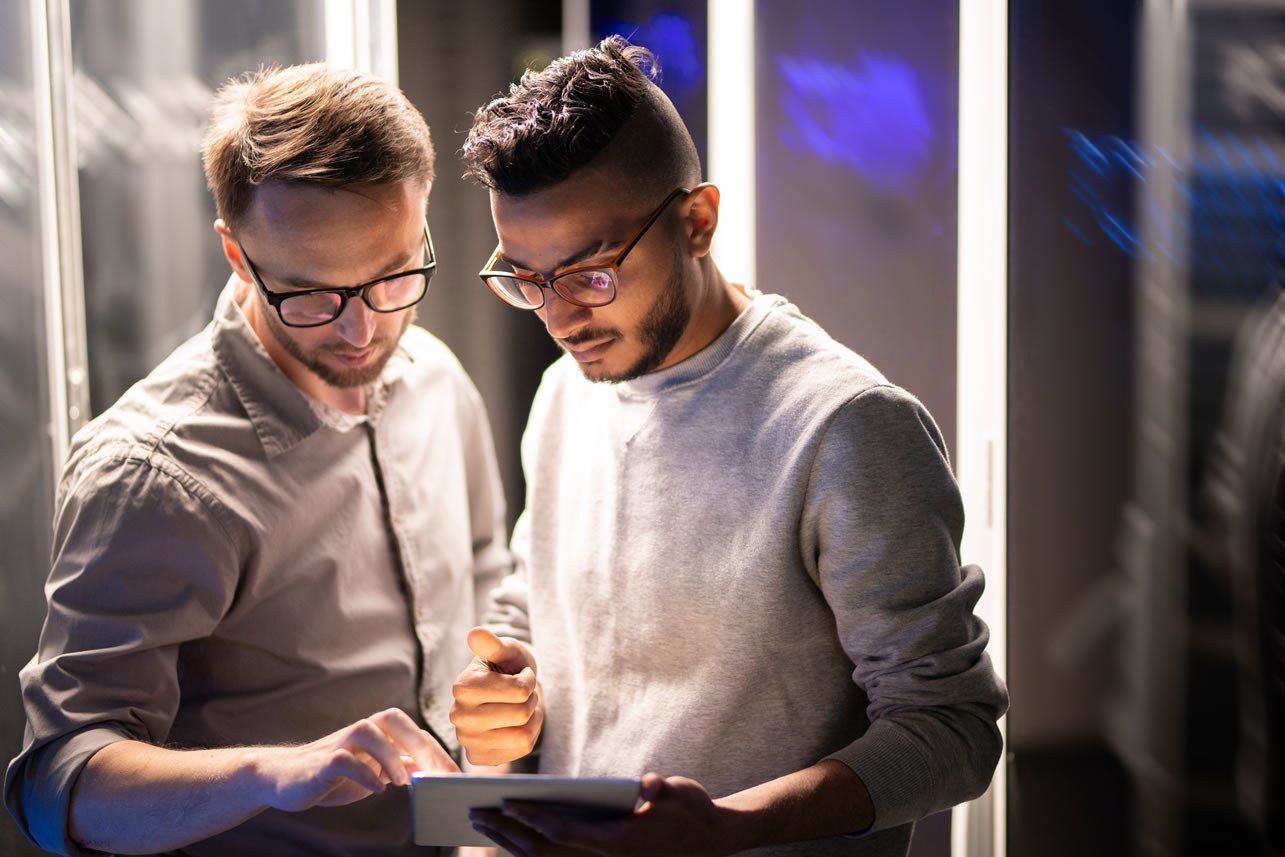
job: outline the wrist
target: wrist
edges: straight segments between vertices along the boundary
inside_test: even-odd
[[[234,791],[245,796],[253,808],[259,810],[276,807],[278,796],[277,782],[270,774],[272,766],[271,757],[280,752],[280,748],[268,746],[254,746],[242,748],[236,761],[231,779]]]
[[[726,845],[725,854],[732,854],[769,844],[766,833],[765,816],[761,808],[751,805],[742,792],[714,800],[715,816],[715,826],[717,841]]]

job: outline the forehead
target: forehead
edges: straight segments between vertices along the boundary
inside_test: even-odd
[[[598,244],[607,244],[628,239],[632,230],[637,228],[639,218],[646,215],[648,202],[639,192],[626,190],[621,181],[585,171],[548,188],[518,196],[491,192],[491,209],[502,254],[507,258],[519,260],[537,269],[547,268],[569,255]]]
[[[258,267],[283,277],[303,278],[316,285],[329,285],[363,281],[387,266],[405,258],[422,242],[422,226],[428,190],[427,184],[415,181],[334,188],[302,184],[268,183],[255,190],[244,226],[238,229],[238,238]]]
[[[417,221],[424,216],[428,187],[420,182],[401,182],[331,187],[300,183],[269,182],[255,189],[248,208],[243,231],[275,239],[308,240],[323,244],[350,229],[384,228],[404,220]]]

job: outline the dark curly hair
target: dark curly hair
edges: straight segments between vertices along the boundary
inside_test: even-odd
[[[654,82],[659,79],[659,60],[647,49],[618,36],[609,36],[597,46],[557,59],[540,71],[527,70],[516,84],[477,111],[462,151],[467,176],[498,192],[518,196],[556,184],[595,159],[612,142],[629,119],[645,104],[657,105],[668,134],[668,148],[677,148],[670,160],[692,165],[699,176],[699,163],[689,133]]]

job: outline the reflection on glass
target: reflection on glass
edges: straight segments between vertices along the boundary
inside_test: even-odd
[[[228,78],[267,64],[288,64],[324,59],[323,4],[303,0],[267,4],[253,0],[125,0],[111,3],[75,0],[71,3],[77,146],[79,161],[87,336],[92,411],[97,415],[180,343],[205,325],[229,270],[211,228],[216,213],[203,178],[198,149],[212,92]]]
[[[5,616],[0,625],[0,674],[7,688],[0,705],[0,758],[9,759],[21,747],[24,719],[13,676],[34,650],[43,610],[42,587],[50,548],[53,472],[52,449],[47,430],[50,417],[46,373],[46,348],[40,232],[40,204],[36,172],[37,148],[31,50],[25,36],[31,31],[27,3],[1,3],[0,8],[0,260],[0,367],[0,533],[0,600]],[[11,855],[34,853],[13,826],[0,824],[0,853]]]
[[[955,436],[955,314],[959,0],[906,0],[893,4],[856,4],[839,0],[761,0],[755,5],[756,155],[758,257],[756,278],[762,290],[783,292],[810,317],[825,319],[828,333],[866,356],[895,382],[914,392],[932,413],[951,447]],[[846,265],[842,276],[832,276],[835,263]]]

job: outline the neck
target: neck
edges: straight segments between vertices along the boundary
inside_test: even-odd
[[[728,329],[750,302],[744,286],[730,282],[721,273],[710,257],[706,255],[696,260],[699,267],[700,284],[692,292],[690,321],[682,337],[659,369],[674,365],[701,351]]]

